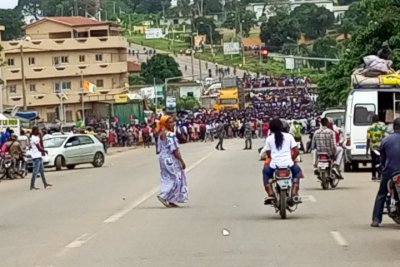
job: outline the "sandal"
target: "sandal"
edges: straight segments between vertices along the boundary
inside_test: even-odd
[[[159,196],[157,196],[157,199],[166,207],[171,207],[170,202],[169,204],[166,200]]]
[[[181,207],[175,203],[169,203],[170,207],[177,208]]]

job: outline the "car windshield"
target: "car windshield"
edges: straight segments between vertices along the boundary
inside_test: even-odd
[[[59,147],[63,144],[66,139],[66,137],[55,137],[51,138],[44,140],[44,147],[47,148],[55,148]]]

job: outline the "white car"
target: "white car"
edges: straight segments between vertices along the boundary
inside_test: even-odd
[[[95,136],[84,134],[78,134],[76,135],[56,135],[44,140],[44,148],[48,151],[47,155],[43,157],[43,162],[45,167],[55,167],[57,171],[65,167],[72,170],[76,165],[83,164],[91,164],[95,167],[102,167],[105,161],[105,153],[103,145]]]

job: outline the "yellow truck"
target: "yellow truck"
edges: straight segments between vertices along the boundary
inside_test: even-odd
[[[218,110],[227,109],[238,109],[243,107],[244,105],[244,95],[242,91],[243,91],[240,85],[239,85],[236,77],[227,77],[229,78],[224,78],[222,81],[222,88],[221,88],[219,96],[217,98],[216,104],[214,105],[214,109]]]

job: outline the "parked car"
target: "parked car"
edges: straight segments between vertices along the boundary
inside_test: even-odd
[[[43,162],[45,167],[55,167],[57,171],[65,167],[72,170],[77,165],[90,163],[95,167],[102,167],[105,161],[105,154],[103,145],[96,137],[85,134],[78,134],[74,135],[56,135],[44,140],[44,148],[48,151],[47,155],[43,157]]]

